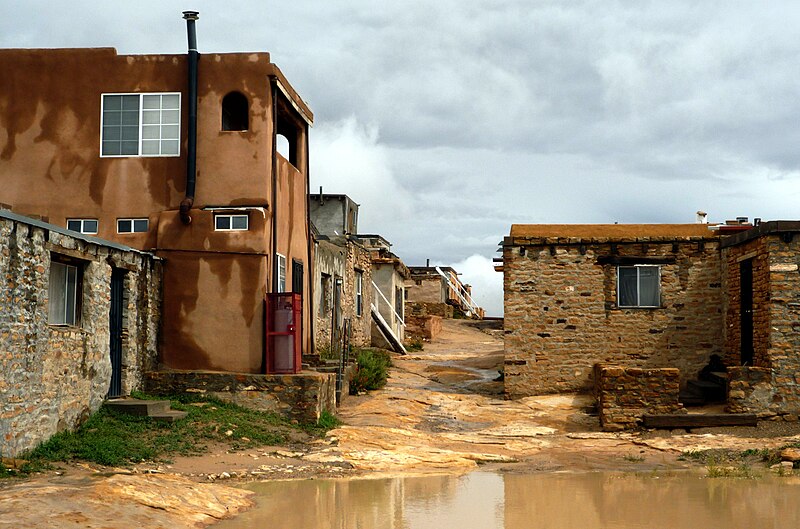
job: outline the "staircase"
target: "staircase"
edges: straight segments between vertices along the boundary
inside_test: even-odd
[[[119,399],[111,399],[106,402],[107,407],[116,411],[130,415],[137,416],[145,416],[150,417],[156,420],[172,423],[177,421],[187,416],[187,412],[171,409],[169,400],[144,400],[129,398],[123,398]]]

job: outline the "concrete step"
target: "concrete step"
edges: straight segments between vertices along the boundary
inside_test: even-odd
[[[128,399],[113,399],[106,402],[108,407],[117,411],[131,415],[140,416],[152,416],[161,413],[166,412],[170,410],[170,402],[167,400],[150,400]]]
[[[149,416],[153,419],[164,422],[172,423],[184,418],[189,414],[183,411],[175,410],[170,410]]]

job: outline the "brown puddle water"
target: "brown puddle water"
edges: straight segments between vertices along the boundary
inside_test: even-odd
[[[335,529],[500,529],[631,529],[635,528],[662,529],[800,529],[800,478],[767,476],[756,479],[708,478],[695,473],[649,474],[614,473],[540,474],[503,474],[488,472],[473,472],[466,475],[344,480],[311,480],[256,483],[246,487],[258,493],[258,507],[234,519],[219,523],[215,528]]]

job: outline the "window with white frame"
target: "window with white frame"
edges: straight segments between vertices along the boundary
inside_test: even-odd
[[[77,325],[80,306],[80,300],[79,295],[81,291],[81,269],[77,266],[52,260],[50,270],[48,295],[49,293],[48,322],[53,325]]]
[[[103,94],[101,106],[102,121],[101,136],[101,156],[180,156],[180,93],[139,93],[137,94]]]
[[[327,316],[331,309],[332,287],[332,279],[330,274],[321,273],[320,286],[320,298],[319,315],[323,317]]]
[[[363,272],[356,269],[355,274],[355,288],[356,316],[361,316],[363,311]]]
[[[78,232],[84,234],[90,234],[94,235],[98,233],[98,219],[67,219],[67,229],[69,230]]]
[[[215,217],[215,230],[220,231],[244,231],[248,230],[248,214],[217,214]]]
[[[617,306],[622,307],[659,307],[661,303],[660,298],[660,267],[656,265],[636,265],[632,266],[617,266]]]
[[[149,228],[149,220],[146,218],[129,218],[125,219],[117,219],[117,232],[121,234],[128,233],[140,233],[147,232]]]
[[[276,263],[277,285],[277,293],[286,292],[286,257],[280,254],[276,254]]]

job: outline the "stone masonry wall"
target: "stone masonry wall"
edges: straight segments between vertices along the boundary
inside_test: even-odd
[[[57,432],[78,426],[99,408],[108,391],[111,377],[109,333],[110,282],[112,265],[127,269],[126,289],[125,332],[123,339],[123,392],[141,388],[141,373],[155,362],[160,309],[160,263],[151,255],[121,250],[89,242],[41,227],[0,217],[0,369],[3,375],[0,379],[0,454],[12,457],[32,448]],[[74,326],[48,324],[50,257],[57,254],[70,258],[81,270],[79,323]]]
[[[344,281],[346,260],[346,248],[324,240],[318,242],[315,248],[314,260],[315,264],[314,271],[315,278],[313,311],[315,316],[315,341],[317,354],[330,348],[333,317],[333,294],[337,277]],[[321,278],[324,272],[331,280],[327,286],[327,291],[323,291]],[[326,305],[328,310],[322,310]],[[324,304],[322,299],[327,300]]]
[[[517,243],[504,246],[505,337],[505,386],[507,394],[513,397],[568,391],[589,391],[593,385],[593,366],[599,362],[646,369],[672,367],[680,369],[682,383],[695,376],[713,353],[722,353],[722,301],[718,241],[714,238],[666,239],[585,242],[568,240],[522,247]],[[608,258],[640,258],[660,259],[661,306],[657,308],[618,308],[616,301],[616,264],[602,264]]]
[[[599,364],[594,367],[595,395],[601,426],[604,431],[617,431],[636,428],[645,414],[670,414],[684,412],[683,406],[679,403],[680,374],[678,369],[671,368],[651,369],[631,368]]]
[[[771,369],[761,367],[738,366],[728,368],[728,396],[725,410],[730,413],[754,413],[763,418],[776,416],[778,412],[775,400],[775,388],[773,384],[773,374]]]
[[[303,423],[316,423],[323,411],[335,413],[336,406],[335,387],[335,375],[331,373],[322,373],[307,371],[298,374],[278,375],[241,374],[197,371],[160,371],[146,373],[146,387],[148,392],[157,395],[172,395],[182,393],[194,393],[207,394],[248,408],[280,414]]]
[[[342,294],[343,317],[352,319],[352,331],[351,344],[356,347],[369,347],[371,342],[371,324],[372,320],[370,307],[372,303],[372,269],[370,252],[359,245],[350,242],[347,246],[347,263],[345,269],[345,279]],[[362,313],[359,317],[355,312],[356,308],[355,275],[356,269],[363,273],[362,294]]]
[[[416,339],[433,340],[442,332],[442,317],[433,315],[423,316],[418,316],[410,314],[406,314],[406,339],[410,340]]]

